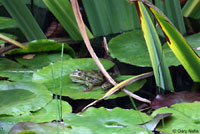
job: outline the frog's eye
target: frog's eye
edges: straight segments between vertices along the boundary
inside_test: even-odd
[[[81,71],[78,69],[74,70],[77,71]]]

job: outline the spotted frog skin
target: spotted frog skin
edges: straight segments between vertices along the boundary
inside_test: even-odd
[[[70,74],[70,79],[74,82],[88,86],[89,87],[85,90],[83,91],[86,91],[84,92],[91,91],[97,86],[101,86],[103,89],[113,87],[111,86],[113,85],[106,81],[106,80],[102,74],[101,72],[95,70],[91,71],[87,71],[79,70],[78,69],[76,70]]]

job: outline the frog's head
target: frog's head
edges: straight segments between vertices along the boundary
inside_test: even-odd
[[[75,70],[75,71],[70,74],[70,78],[73,80],[77,79],[81,80],[79,79],[84,79],[84,76],[83,71],[82,71],[78,69]]]

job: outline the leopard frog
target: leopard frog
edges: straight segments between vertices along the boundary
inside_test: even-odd
[[[106,81],[106,80],[101,72],[95,70],[91,71],[85,71],[77,69],[78,70],[76,70],[70,74],[70,79],[74,82],[88,86],[88,88],[84,90],[85,92],[90,91],[92,91],[96,86],[100,86],[104,89],[106,89],[112,87],[112,86],[113,85]]]

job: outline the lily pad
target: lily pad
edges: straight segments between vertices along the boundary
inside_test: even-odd
[[[93,132],[89,129],[81,127],[71,128],[67,128],[64,124],[60,123],[38,123],[40,124],[29,122],[23,122],[25,123],[20,123],[14,126],[9,133],[10,134],[58,134],[83,134],[84,131],[84,134],[96,134]]]
[[[108,44],[110,54],[111,53],[112,58],[117,58],[119,61],[130,64],[134,65],[143,66],[151,66],[151,64],[148,52],[144,38],[141,30],[135,30],[133,31],[121,34],[111,39]]]
[[[149,54],[147,49],[146,44],[144,39],[143,34],[141,30],[135,30],[133,31],[121,34],[120,35],[113,38],[112,38],[108,44],[109,50],[113,58],[117,58],[119,61],[130,64],[140,66],[145,66],[150,67],[151,65]],[[174,55],[172,51],[168,46],[166,43],[163,47],[163,51],[166,56],[166,59],[169,66],[172,65],[176,66],[180,65],[180,63]],[[200,51],[196,48],[199,48],[200,46],[200,33],[190,36],[186,37],[186,39],[196,52],[200,55]]]
[[[8,80],[17,81],[30,81],[32,80],[33,70],[28,68],[26,68],[19,64],[11,60],[4,58],[0,58],[0,65],[1,63],[0,70],[0,77],[8,77]]]
[[[58,120],[58,105],[56,100],[52,100],[52,101],[42,108],[40,110],[32,112],[28,112],[22,115],[15,116],[1,115],[0,116],[0,133],[2,134],[1,131],[6,133],[7,134],[10,129],[15,125],[20,122],[27,122],[29,121],[39,123],[46,122],[50,122],[54,120]],[[62,115],[66,115],[64,114],[71,112],[72,110],[71,106],[65,101],[62,101]]]
[[[12,50],[7,53],[8,54],[17,54],[28,53],[32,53],[49,52],[53,52],[58,51],[60,52],[62,47],[62,43],[59,43],[53,40],[49,40],[43,39],[41,40],[36,40],[29,43],[27,45],[24,49],[17,48]],[[74,57],[75,54],[73,50],[68,44],[64,43],[64,52],[65,54],[69,54],[70,56]]]
[[[119,108],[110,109],[100,108],[92,108],[87,109],[85,112],[78,115],[70,113],[65,115],[64,120],[64,122],[73,127],[78,127],[83,126],[81,127],[89,128],[98,134],[106,134],[104,133],[113,134],[140,134],[138,133],[150,134],[151,132],[143,128],[139,127],[139,123],[140,124],[150,121],[152,118],[141,112],[133,110],[127,110]]]
[[[34,70],[41,69],[43,67],[47,66],[51,63],[53,63],[57,62],[61,60],[61,54],[59,53],[56,53],[52,54],[40,54],[33,57],[33,59],[24,59],[21,57],[16,58],[17,61],[21,64],[25,66]],[[71,57],[69,55],[65,54],[63,54],[63,60],[71,59]],[[41,64],[38,64],[39,63]]]
[[[165,121],[163,125],[161,123],[157,128],[157,130],[161,131],[168,134],[181,133],[191,133],[196,134],[200,133],[200,111],[199,106],[200,108],[200,102],[196,102],[192,103],[182,103],[173,105],[169,108],[165,107],[158,109],[155,111],[154,111],[152,115],[155,116],[156,114],[163,113],[172,113],[172,116],[166,120]]]
[[[42,108],[36,111],[32,112],[31,111],[21,115],[13,116],[4,115],[0,115],[0,122],[5,122],[3,121],[12,122],[25,122],[29,121],[38,123],[45,122],[50,122],[54,120],[59,120],[59,116],[58,107],[57,100],[52,100],[52,101]],[[62,101],[62,115],[66,115],[64,114],[72,112],[72,108],[71,107],[66,101]],[[59,100],[58,103],[60,103]]]
[[[0,99],[1,97],[0,106],[0,115],[14,115],[14,116],[26,113],[30,111],[35,111],[40,109],[46,105],[52,98],[52,93],[48,91],[46,87],[42,85],[36,83],[26,82],[0,82]]]
[[[101,87],[95,87],[94,91],[88,92],[84,92],[84,91],[87,87],[87,86],[72,82],[72,81],[69,77],[70,73],[77,69],[88,71],[93,70],[97,70],[97,66],[96,65],[92,59],[74,59],[67,61],[63,61],[63,68],[62,87],[62,95],[65,96],[69,96],[70,98],[77,99],[99,99],[99,98],[104,96],[105,92]],[[41,83],[45,83],[45,84],[52,93],[60,94],[60,74],[61,62],[57,62],[51,66],[46,67],[42,69],[35,73],[34,72],[33,81]],[[126,87],[129,89],[133,92],[139,89],[144,85],[145,81],[146,80],[140,80],[129,86]],[[111,68],[114,64],[110,61],[101,59],[101,61],[106,69],[107,69]],[[120,93],[112,95],[109,99],[119,97],[127,95],[126,94],[122,92],[120,92]],[[130,76],[125,76],[124,75],[123,80],[128,78],[129,77],[130,79]],[[53,81],[52,74],[52,70],[54,75],[54,79]]]

